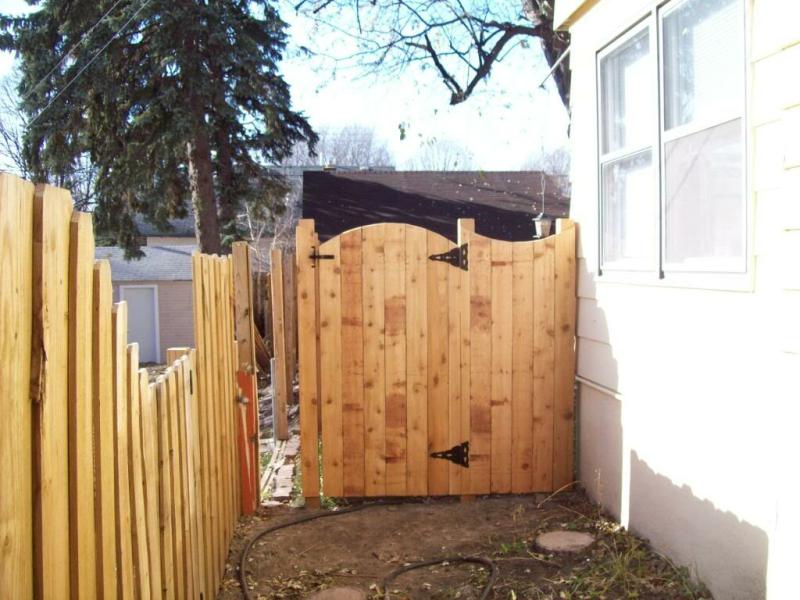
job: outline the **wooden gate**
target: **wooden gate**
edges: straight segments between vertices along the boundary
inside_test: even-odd
[[[569,220],[560,220],[557,235],[538,241],[508,243],[475,234],[473,220],[459,220],[457,244],[436,233],[412,225],[389,223],[356,228],[319,244],[312,220],[301,220],[297,232],[301,439],[304,496],[344,497],[459,495],[552,491],[572,481],[575,314],[575,227]]]

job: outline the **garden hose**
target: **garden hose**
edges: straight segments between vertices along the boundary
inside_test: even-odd
[[[292,520],[265,528],[250,539],[243,550],[239,565],[239,580],[241,589],[246,600],[255,600],[251,593],[246,578],[245,571],[248,561],[250,552],[255,543],[268,534],[283,529],[318,519],[332,517],[359,511],[369,507],[405,504],[409,502],[376,502],[330,511],[323,511],[301,516]],[[451,557],[434,559],[405,565],[393,571],[383,578],[381,585],[384,591],[385,599],[389,599],[389,583],[402,574],[409,571],[444,563],[454,564],[463,563],[470,563],[477,564],[487,567],[490,571],[490,576],[478,600],[487,600],[498,578],[498,570],[494,562],[489,559],[481,557]]]

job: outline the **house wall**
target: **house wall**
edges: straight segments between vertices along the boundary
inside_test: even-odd
[[[194,347],[193,321],[192,281],[137,281],[135,282],[113,282],[114,301],[118,303],[120,296],[119,289],[120,285],[155,285],[158,289],[159,339],[160,354],[162,361],[166,361],[166,349],[172,347]]]
[[[596,53],[658,4],[652,0],[605,0],[584,3],[560,0],[570,5],[560,14],[580,16],[572,25],[572,218],[579,223],[578,349],[579,403],[579,476],[591,496],[678,563],[689,566],[707,583],[716,599],[797,598],[798,517],[797,458],[800,454],[797,432],[800,361],[800,82],[800,2],[757,0],[747,6],[749,91],[747,120],[751,281],[740,291],[617,281],[608,275],[598,276],[598,189]]]

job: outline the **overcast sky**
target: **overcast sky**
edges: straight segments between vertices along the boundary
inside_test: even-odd
[[[474,156],[474,167],[489,170],[519,169],[542,149],[567,145],[567,116],[551,79],[542,90],[539,85],[548,72],[535,42],[532,48],[517,47],[504,61],[494,67],[490,81],[481,85],[470,99],[455,108],[448,105],[449,94],[432,69],[410,68],[396,78],[376,77],[339,69],[333,77],[331,69],[320,69],[320,63],[290,51],[282,66],[283,73],[291,87],[294,108],[305,112],[314,127],[358,124],[373,128],[389,146],[399,168],[407,167],[420,145],[431,139],[452,139],[468,147]],[[309,45],[312,25],[303,17],[295,15],[290,3],[283,0],[280,4],[283,18],[290,24],[291,45]],[[0,0],[0,13],[16,13],[28,10],[25,0]],[[14,59],[9,53],[0,53],[0,76],[12,70]],[[404,141],[400,139],[399,126],[402,122],[408,132]]]

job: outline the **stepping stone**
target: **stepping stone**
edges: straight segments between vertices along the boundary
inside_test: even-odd
[[[360,589],[349,587],[338,587],[324,590],[316,593],[309,598],[309,600],[366,600],[366,593]]]
[[[585,549],[593,543],[596,539],[591,534],[583,532],[558,530],[543,533],[538,536],[535,541],[536,545],[546,552],[551,552],[555,553],[562,552],[576,553]]]

